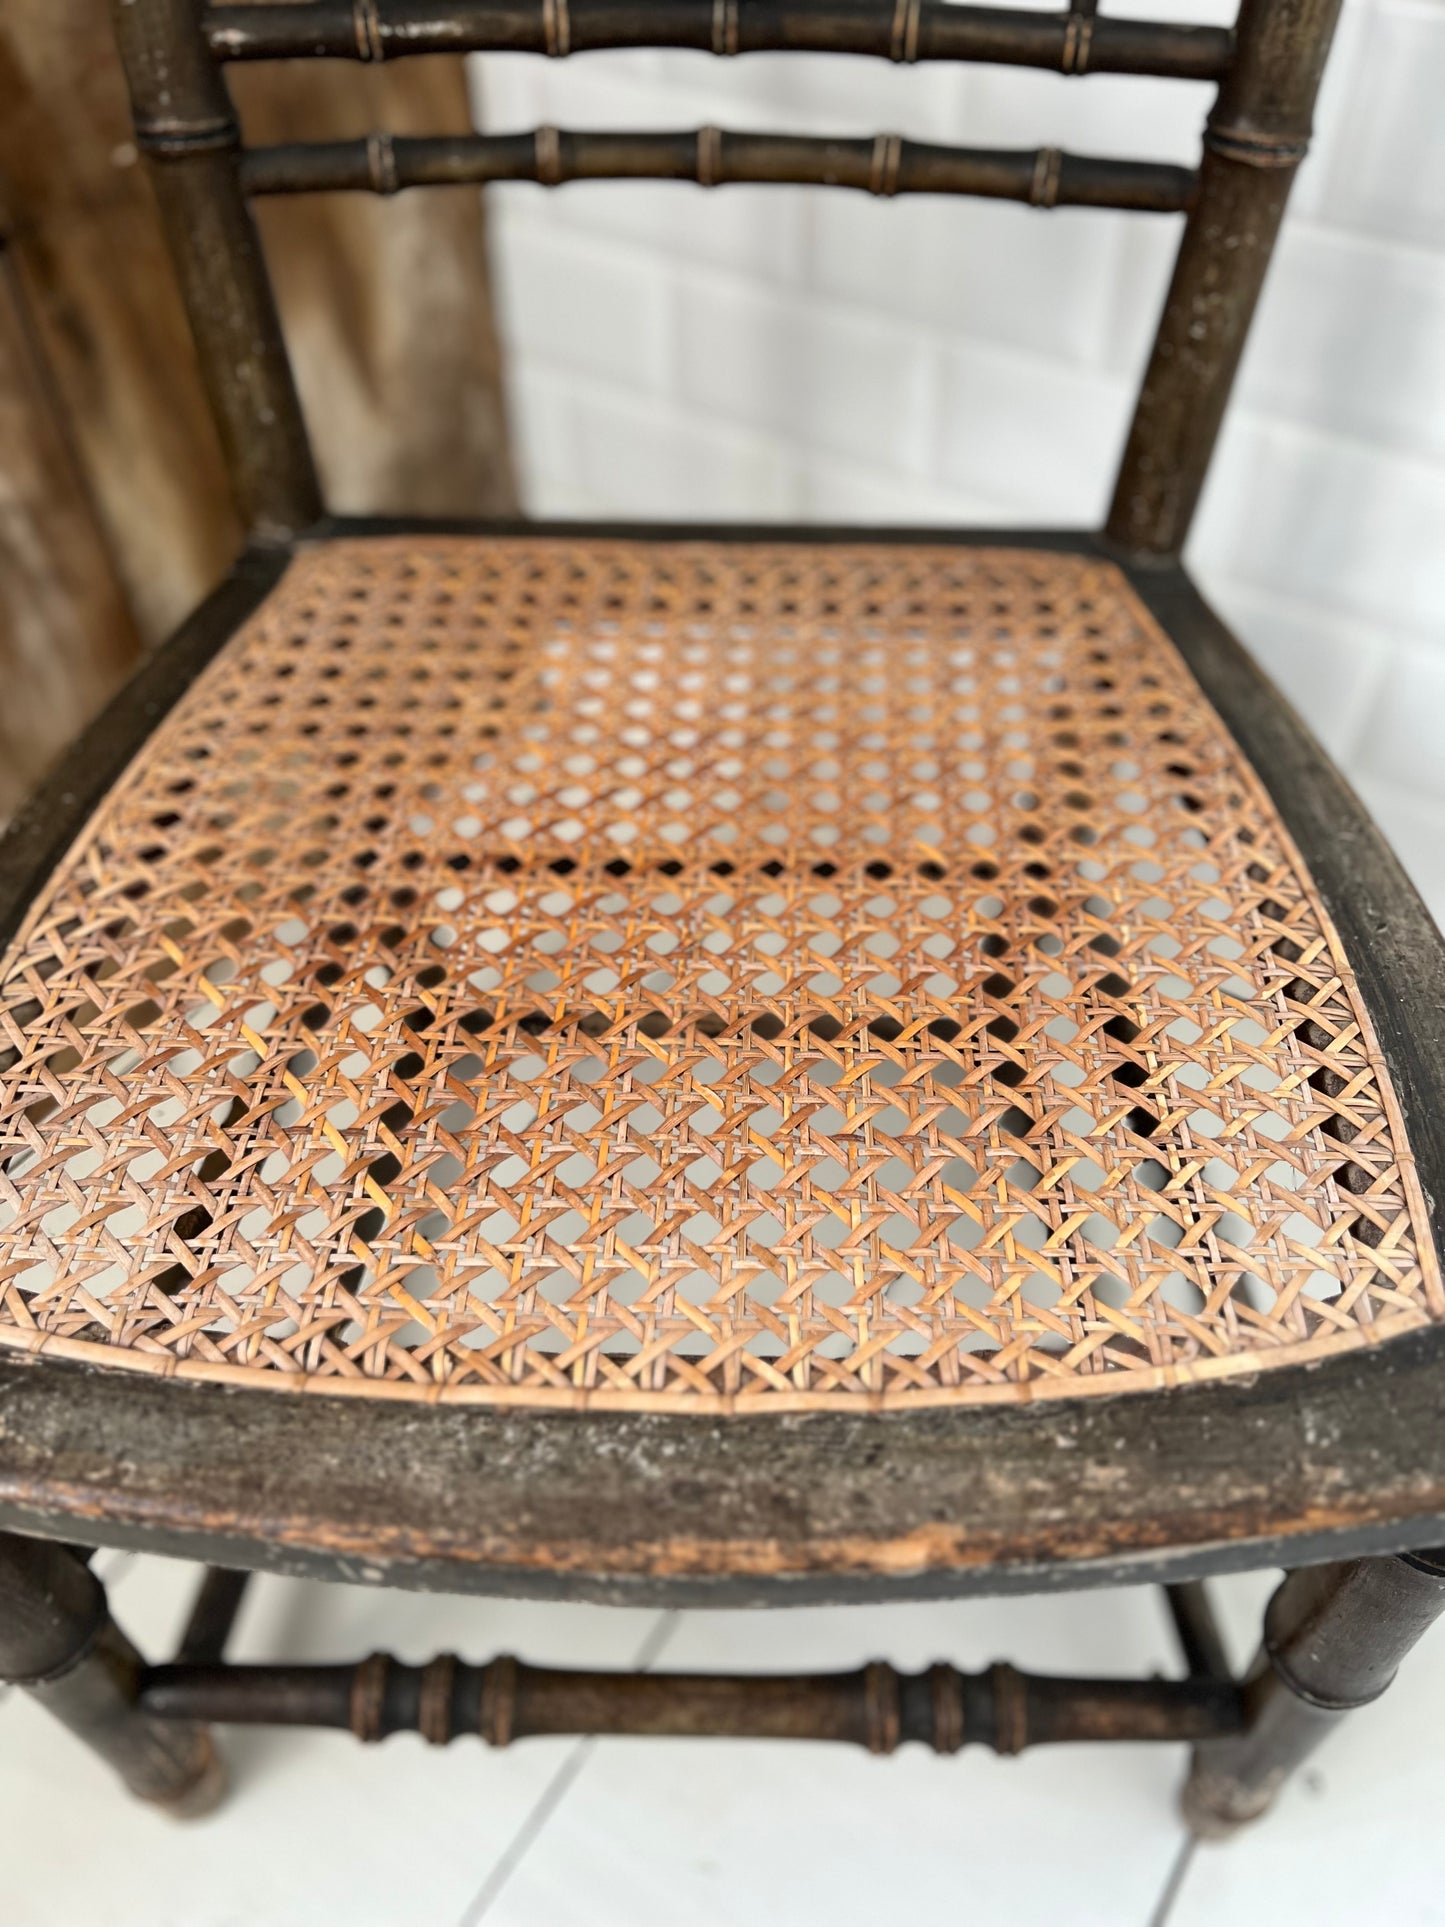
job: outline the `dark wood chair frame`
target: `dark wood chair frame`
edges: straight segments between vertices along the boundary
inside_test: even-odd
[[[440,1743],[468,1731],[496,1743],[541,1732],[711,1733],[849,1739],[880,1752],[913,1738],[946,1752],[979,1741],[1008,1754],[1036,1741],[1147,1738],[1195,1743],[1185,1811],[1198,1832],[1221,1832],[1263,1810],[1287,1773],[1346,1711],[1377,1695],[1445,1597],[1445,1474],[1445,1329],[1437,1326],[1364,1351],[1206,1388],[1022,1407],[736,1419],[430,1408],[148,1380],[38,1357],[0,1360],[0,1666],[114,1764],[133,1791],[188,1812],[208,1805],[219,1784],[209,1722],[256,1721],[348,1727],[364,1740],[413,1729]],[[1233,31],[1100,19],[1091,0],[1048,15],[917,0],[307,0],[286,6],[116,0],[116,31],[250,543],[230,577],[136,678],[54,774],[0,845],[0,943],[148,733],[277,581],[298,545],[419,527],[326,518],[247,200],[253,194],[525,179],[552,186],[578,178],[786,181],[1187,212],[1184,235],[1104,532],[1016,534],[1010,543],[1112,557],[1165,628],[1268,789],[1351,956],[1391,1074],[1427,1197],[1445,1197],[1445,951],[1418,897],[1337,772],[1191,585],[1178,561],[1309,123],[1340,0],[1244,0]],[[369,60],[442,50],[581,51],[635,45],[818,51],[1170,76],[1218,82],[1198,170],[1032,153],[720,133],[479,136],[243,149],[223,78],[226,62],[315,54]],[[227,1667],[223,1651],[251,1569],[411,1587],[668,1605],[884,1600],[1153,1581],[1166,1585],[1185,1665],[1175,1681],[1081,1681],[937,1668],[781,1679],[555,1673],[502,1658],[477,1669],[444,1656],[419,1669],[376,1655],[352,1667]],[[210,1563],[175,1664],[148,1668],[115,1625],[79,1539]],[[1201,1582],[1206,1575],[1285,1565],[1253,1670],[1233,1678]],[[987,544],[989,533],[877,531],[870,540]],[[780,530],[615,530],[736,540]],[[804,529],[789,539],[822,542],[859,532]]]

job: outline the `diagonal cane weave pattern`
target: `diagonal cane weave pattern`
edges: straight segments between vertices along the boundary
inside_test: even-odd
[[[1439,1279],[1394,1100],[1333,934],[1272,808],[1183,664],[1112,566],[1079,556],[951,548],[394,538],[309,549],[160,729],[50,882],[5,960],[0,1024],[0,1341],[155,1371],[388,1395],[684,1409],[916,1404],[1110,1392],[1314,1357],[1442,1315]]]

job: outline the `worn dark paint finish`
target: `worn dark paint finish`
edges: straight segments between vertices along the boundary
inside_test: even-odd
[[[772,1603],[937,1596],[1138,1581],[1410,1546],[1445,1536],[1445,1346],[1433,1331],[1306,1371],[1278,1371],[1249,1384],[1033,1408],[985,1408],[915,1415],[704,1419],[433,1408],[160,1382],[43,1361],[0,1361],[0,1519],[21,1530],[64,1533],[241,1565],[443,1589],[673,1604]]]
[[[1295,170],[1308,148],[1313,107],[1341,0],[1241,0],[1236,53],[1207,124],[1199,182],[1125,449],[1107,524],[1108,536],[1123,549],[1140,554],[1178,555],[1186,539],[1272,253]]]
[[[888,137],[845,139],[700,130],[656,133],[573,132],[553,129],[548,149],[541,134],[471,135],[286,144],[249,149],[241,159],[241,187],[252,196],[350,190],[389,194],[410,188],[529,181],[553,188],[581,180],[669,180],[713,187],[741,183],[841,187],[890,196],[915,193],[959,194],[1052,206],[1109,207],[1141,212],[1179,213],[1191,204],[1197,178],[1189,168],[1169,164],[1077,156],[1055,150],[1012,150],[951,147]]]
[[[1205,1583],[1200,1580],[1185,1580],[1166,1585],[1164,1592],[1182,1655],[1191,1677],[1227,1680],[1233,1675]]]
[[[221,70],[211,58],[201,30],[199,0],[112,0],[112,18],[130,90],[138,146],[147,156],[210,402],[243,522],[256,536],[280,539],[315,521],[323,506],[260,243],[239,183],[240,136]]]
[[[900,44],[896,0],[832,0],[832,4],[780,4],[775,0],[740,0],[731,32],[713,0],[570,0],[565,52],[628,47],[690,48],[718,52],[829,52],[882,57],[1024,65],[1074,73],[1114,72],[1217,81],[1228,68],[1233,44],[1229,29],[1095,18],[1081,53],[1077,25],[1086,13],[1019,13],[1011,9],[922,0],[911,50]],[[319,56],[363,61],[429,53],[562,51],[541,0],[377,0],[373,35],[359,35],[352,0],[302,0],[279,13],[268,4],[208,7],[204,25],[210,50],[221,62]]]
[[[221,1663],[252,1576],[247,1571],[214,1566],[204,1572],[176,1653],[177,1662],[196,1665],[215,1665]]]
[[[139,1546],[229,1564],[435,1588],[678,1603],[890,1598],[1136,1581],[1396,1550],[1445,1538],[1445,1331],[1434,1329],[1308,1368],[1165,1394],[919,1414],[712,1419],[437,1408],[174,1383],[20,1357],[0,1358],[0,1518],[20,1530]],[[1445,1184],[1445,968],[1439,939],[1415,894],[1342,780],[1178,568],[1136,568],[1131,577],[1268,785],[1345,941],[1392,1071],[1427,1193],[1438,1199]],[[103,792],[164,711],[285,568],[284,555],[252,556],[173,645],[143,671],[0,850],[0,932],[8,931]],[[532,526],[540,538],[576,533],[733,540],[858,540],[862,531],[588,525]],[[1080,534],[892,530],[866,538],[1104,552]],[[454,529],[458,524],[335,523],[310,537]],[[521,524],[487,524],[476,532],[521,533]]]
[[[1445,1554],[1438,1552],[1407,1558],[1356,1560],[1288,1573],[1266,1610],[1263,1647],[1243,1687],[1244,1731],[1197,1746],[1183,1800],[1185,1817],[1200,1836],[1221,1837],[1266,1811],[1286,1779],[1352,1710],[1375,1699],[1390,1685],[1400,1662],[1445,1609]]]
[[[1107,524],[1109,535],[1130,553],[1172,555],[1181,551],[1200,495],[1233,380],[1282,219],[1291,181],[1289,170],[1262,171],[1205,150],[1193,212],[1185,230],[1165,306],[1126,445]]]
[[[850,544],[1043,549],[1054,553],[1107,554],[1092,531],[1075,529],[987,528],[958,530],[939,525],[871,527],[846,524],[769,522],[635,521],[619,518],[561,519],[356,516],[326,515],[307,531],[297,545],[335,540],[394,536],[415,537],[458,535],[503,539],[530,537],[540,540],[620,540],[644,542],[775,543],[815,545]]]
[[[105,1590],[88,1565],[67,1546],[0,1535],[0,1678],[23,1685],[53,1677],[67,1670],[95,1641],[107,1617]]]
[[[1113,1741],[1201,1741],[1239,1733],[1242,1723],[1241,1697],[1232,1682],[1203,1679],[1097,1680],[1030,1675],[1003,1664],[971,1676],[944,1664],[910,1676],[877,1662],[850,1672],[804,1675],[646,1674],[538,1668],[506,1656],[475,1667],[447,1655],[418,1667],[379,1653],[355,1665],[161,1666],[150,1670],[141,1689],[142,1706],[155,1718],[344,1729],[367,1741],[418,1730],[435,1745],[476,1734],[499,1746],[527,1737],[570,1735],[696,1736],[844,1741],[884,1754],[911,1740],[948,1754],[977,1743],[1011,1755],[1037,1744]]]

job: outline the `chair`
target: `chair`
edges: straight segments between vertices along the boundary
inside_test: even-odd
[[[1340,777],[1190,584],[1178,560],[1310,118],[1339,0],[1244,0],[1234,31],[908,0],[303,0],[287,6],[116,0],[119,44],[251,544],[232,574],[50,778],[0,853],[0,1666],[112,1762],[135,1793],[195,1812],[219,1791],[212,1723],[258,1721],[506,1741],[562,1731],[837,1738],[875,1750],[1142,1738],[1194,1745],[1185,1812],[1201,1833],[1251,1819],[1322,1733],[1379,1690],[1444,1600],[1445,1325],[1430,1202],[1445,1194],[1445,958],[1422,906]],[[247,202],[259,194],[610,177],[807,182],[874,193],[947,192],[1189,214],[1106,529],[1098,534],[361,523],[324,515]],[[1069,156],[757,134],[560,132],[242,148],[223,79],[229,61],[642,45],[844,53],[1210,79],[1219,86],[1197,169]],[[1167,1584],[1184,1661],[1176,1679],[1075,1680],[953,1668],[776,1678],[576,1673],[516,1661],[227,1666],[226,1637],[250,1569],[413,1587],[678,1605],[896,1599],[1114,1582]],[[210,1565],[174,1663],[141,1662],[77,1544],[142,1547]],[[1284,1565],[1254,1669],[1232,1678],[1201,1582],[1211,1573]]]

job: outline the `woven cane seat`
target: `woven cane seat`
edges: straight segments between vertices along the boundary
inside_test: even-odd
[[[138,1371],[379,1396],[696,1411],[957,1404],[1151,1389],[1319,1357],[1439,1318],[1445,1305],[1396,1103],[1338,940],[1271,804],[1177,653],[1112,565],[1077,555],[959,547],[399,537],[309,547],[156,732],[45,887],[4,960],[0,1070],[0,1342]]]

